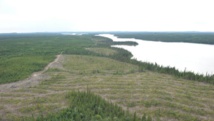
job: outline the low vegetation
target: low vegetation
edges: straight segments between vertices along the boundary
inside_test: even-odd
[[[51,114],[48,116],[44,118],[44,117],[31,118],[30,120],[43,121],[55,121],[53,120],[59,121],[147,121],[148,118],[150,121],[150,117],[143,116],[142,120],[135,115],[136,114],[132,115],[129,112],[122,110],[122,108],[112,103],[110,103],[106,101],[99,96],[95,95],[92,93],[88,91],[86,92],[73,92],[69,93],[66,97],[69,101],[70,107],[62,111],[60,111],[60,113],[55,114]]]
[[[33,72],[42,70],[49,62],[53,61],[56,55],[61,53],[70,54],[86,54],[90,53],[84,48],[94,46],[94,41],[92,41],[92,37],[90,36],[68,36],[57,34],[8,34],[2,34],[0,37],[0,84],[5,83],[12,82],[24,79],[31,75]]]
[[[67,113],[73,114],[74,108],[69,108],[75,96],[70,96],[74,93],[87,92],[90,88],[90,93],[98,95],[108,102],[115,104],[120,107],[129,114],[125,113],[124,118],[130,115],[132,119],[135,113],[137,118],[141,118],[145,115],[148,120],[159,120],[163,121],[168,120],[184,120],[189,121],[196,120],[212,120],[214,113],[213,109],[214,107],[214,85],[204,83],[195,81],[187,80],[181,78],[177,78],[173,76],[149,71],[139,72],[139,68],[135,65],[103,57],[79,55],[64,55],[62,60],[59,63],[63,65],[64,69],[58,68],[52,68],[43,74],[52,76],[52,78],[42,81],[39,85],[28,88],[21,89],[8,92],[1,92],[0,105],[0,112],[2,119],[20,120],[24,119],[29,120],[38,118],[38,120],[45,119],[61,118],[65,117]],[[112,117],[100,115],[102,119],[108,119]],[[107,111],[105,115],[111,115]],[[97,115],[93,114],[92,118]],[[119,116],[113,116],[119,118]]]
[[[101,121],[105,120],[116,121],[148,121],[152,120],[157,121],[163,121],[170,120],[175,121],[179,120],[192,121],[192,120],[199,121],[203,120],[208,121],[214,119],[214,86],[213,84],[196,81],[193,81],[180,74],[169,69],[146,63],[139,62],[130,59],[131,54],[125,50],[108,47],[113,43],[109,39],[98,37],[94,37],[90,35],[78,36],[47,35],[47,34],[34,37],[31,36],[27,39],[28,35],[24,35],[18,37],[14,37],[14,40],[32,43],[37,42],[44,43],[43,49],[41,49],[39,44],[28,44],[21,46],[29,48],[39,46],[31,53],[24,49],[22,50],[15,48],[16,51],[1,56],[1,68],[5,64],[13,64],[8,62],[3,62],[2,60],[16,59],[12,62],[17,62],[17,65],[22,64],[16,60],[22,60],[23,66],[29,60],[29,69],[36,69],[30,64],[39,62],[43,66],[54,59],[55,55],[62,53],[61,59],[57,63],[58,66],[51,66],[46,72],[42,73],[41,77],[51,77],[45,78],[37,85],[19,88],[13,88],[7,89],[0,92],[0,120],[66,120],[93,120]],[[5,44],[7,48],[12,47],[12,41],[9,37],[8,40],[4,39],[0,41]],[[35,60],[31,60],[31,56],[37,57]],[[11,42],[6,44],[5,40]],[[30,73],[25,75],[29,77]],[[18,53],[22,53],[20,57]],[[5,47],[0,45],[1,48]],[[47,54],[41,54],[45,52]],[[23,57],[24,59],[19,59]]]
[[[180,72],[174,68],[170,67],[162,67],[156,64],[135,61],[130,59],[132,55],[128,52],[121,49],[117,49],[118,53],[114,54],[116,51],[112,49],[109,49],[110,45],[115,44],[111,40],[101,37],[96,37],[91,35],[77,36],[72,36],[66,35],[68,36],[57,34],[17,34],[7,35],[2,34],[4,35],[0,35],[0,67],[2,68],[0,71],[0,84],[5,83],[12,82],[24,79],[28,77],[32,73],[36,71],[42,70],[48,63],[54,59],[56,55],[61,53],[66,54],[92,55],[108,57],[121,61],[131,63],[139,66],[142,71],[147,70],[174,75],[180,78],[182,78],[210,83],[214,84],[214,75],[203,75],[195,74],[191,72]],[[100,50],[101,51],[109,52],[110,53],[100,54]],[[133,43],[124,43],[125,44],[133,45]],[[101,47],[107,48],[104,50],[99,48]],[[128,34],[123,34],[128,36],[130,33]],[[122,44],[124,42],[119,42]]]
[[[113,55],[117,53],[117,51],[110,48],[86,48],[86,50],[87,50],[100,55],[109,56]]]

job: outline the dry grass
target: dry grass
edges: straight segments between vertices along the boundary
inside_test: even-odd
[[[65,98],[66,92],[73,90],[78,90],[83,91],[89,88],[93,92],[101,96],[107,100],[115,103],[126,109],[137,113],[140,117],[145,113],[151,115],[154,120],[163,120],[161,121],[170,120],[174,121],[181,120],[214,120],[214,85],[213,85],[181,79],[168,75],[151,72],[138,72],[138,67],[133,65],[105,58],[89,56],[69,55],[64,55],[64,60],[60,62],[63,64],[64,69],[51,69],[45,73],[52,76],[52,78],[48,80],[42,81],[39,85],[34,87],[7,92],[0,92],[0,116],[3,119],[9,119],[11,118],[16,119],[22,116],[30,116],[33,114],[46,114],[49,112],[54,112],[66,107],[67,105]]]

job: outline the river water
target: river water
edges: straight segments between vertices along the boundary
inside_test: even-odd
[[[113,45],[112,47],[122,48],[131,52],[133,56],[132,59],[135,59],[139,61],[145,62],[156,63],[165,67],[170,66],[170,67],[174,67],[180,71],[189,71],[200,74],[205,74],[203,75],[210,74],[208,75],[214,74],[214,45],[201,44],[197,44],[180,42],[166,42],[148,41],[130,38],[119,38],[113,35],[109,34],[101,34],[98,36],[106,37],[111,39],[116,42],[131,41],[136,42],[139,44],[137,46],[117,45]]]

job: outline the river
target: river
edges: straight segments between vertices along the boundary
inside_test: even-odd
[[[205,74],[203,75],[210,74],[208,75],[214,74],[214,45],[200,44],[189,43],[179,42],[165,42],[149,41],[137,39],[129,38],[119,38],[113,35],[109,34],[101,34],[98,36],[106,37],[111,39],[116,42],[131,41],[136,42],[139,44],[137,46],[119,45],[113,45],[112,47],[122,48],[131,52],[133,56],[132,59],[135,59],[139,61],[145,62],[156,63],[165,67],[170,66],[170,67],[174,67],[180,71],[189,71],[200,74]]]

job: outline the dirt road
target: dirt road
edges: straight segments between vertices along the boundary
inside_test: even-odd
[[[6,84],[1,84],[0,87],[0,92],[7,92],[13,90],[19,89],[22,88],[26,88],[37,85],[41,81],[49,78],[49,76],[44,74],[44,72],[48,70],[49,68],[53,67],[62,66],[59,64],[59,60],[63,58],[62,54],[58,55],[57,55],[55,60],[47,65],[44,69],[44,70],[37,72],[33,73],[29,78],[15,82]]]

